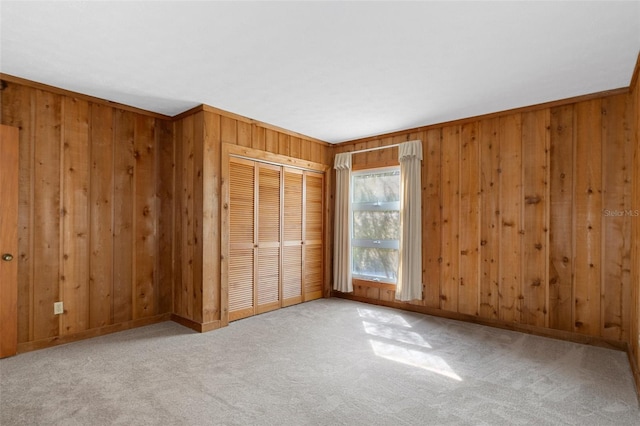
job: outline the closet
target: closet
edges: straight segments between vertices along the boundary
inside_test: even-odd
[[[227,212],[228,234],[227,263],[228,317],[231,321],[322,297],[324,254],[323,244],[324,172],[236,155],[228,155],[228,175]]]

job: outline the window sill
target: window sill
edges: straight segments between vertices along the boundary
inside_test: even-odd
[[[353,278],[352,283],[353,286],[363,286],[367,287],[378,288],[388,290],[396,290],[396,284],[380,282],[369,280]]]

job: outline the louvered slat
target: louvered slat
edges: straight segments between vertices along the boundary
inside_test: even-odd
[[[260,248],[258,251],[259,261],[258,270],[257,301],[258,305],[263,305],[279,301],[279,282],[280,278],[279,273],[279,255],[280,249],[277,247],[273,248]]]
[[[257,217],[258,227],[259,242],[276,242],[280,241],[280,168],[273,168],[273,166],[259,165],[259,171],[258,218]]]
[[[322,245],[307,245],[305,251],[305,262],[304,266],[305,278],[305,300],[309,300],[321,297],[322,295],[323,271],[322,264],[323,266],[323,254]]]
[[[283,249],[283,266],[282,275],[283,285],[282,283],[283,300],[301,296],[302,292],[302,246],[298,245],[299,246],[285,246]]]
[[[323,176],[315,173],[307,173],[306,180],[306,221],[305,226],[306,230],[305,241],[321,241],[323,232]]]
[[[254,278],[253,273],[254,251],[253,249],[230,250],[229,269],[228,277],[229,281],[229,311],[231,312],[253,307],[253,288]]]
[[[230,204],[230,224],[229,235],[231,244],[248,243],[253,243],[254,239],[254,167],[249,164],[237,162],[232,159],[229,164]]]
[[[303,176],[300,170],[285,169],[284,176],[284,241],[302,241],[302,213],[303,209],[302,200],[302,194]]]

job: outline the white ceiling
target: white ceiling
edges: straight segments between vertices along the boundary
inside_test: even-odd
[[[628,86],[640,47],[640,1],[573,2],[183,2],[23,2],[1,1],[0,72],[172,116],[203,103],[330,142],[336,142]]]

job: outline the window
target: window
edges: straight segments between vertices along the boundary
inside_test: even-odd
[[[352,173],[351,189],[352,219],[352,233],[351,237],[352,257],[352,276],[357,278],[392,283],[396,283],[399,253],[400,219],[399,211],[400,207],[400,171],[398,167],[379,169],[371,169]]]

